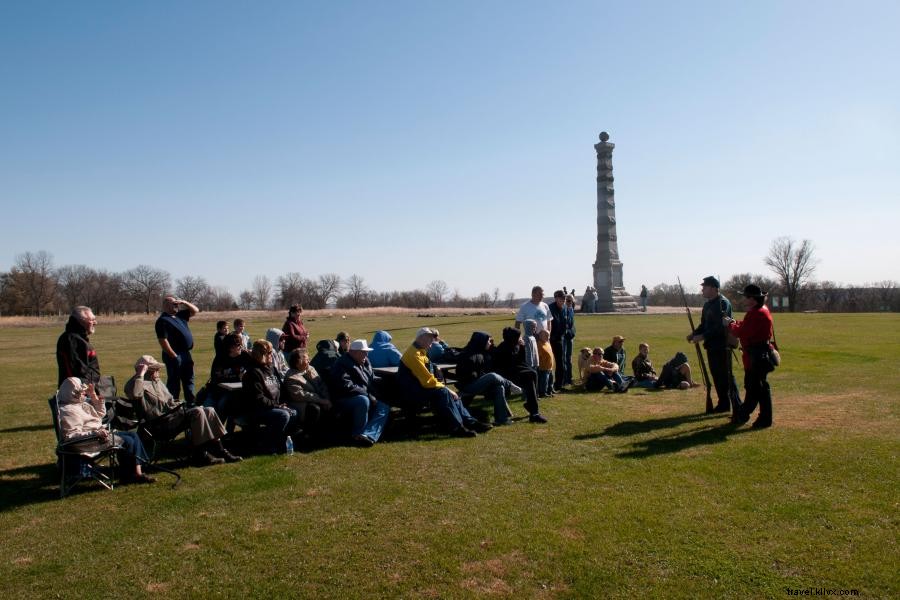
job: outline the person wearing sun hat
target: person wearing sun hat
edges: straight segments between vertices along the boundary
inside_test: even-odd
[[[745,287],[742,294],[746,312],[744,319],[738,322],[730,317],[723,317],[723,324],[741,341],[742,361],[745,372],[745,400],[740,412],[736,414],[733,420],[739,424],[746,423],[759,404],[759,414],[752,427],[756,429],[770,427],[772,423],[772,399],[770,385],[767,381],[767,375],[774,368],[769,358],[770,342],[773,336],[773,320],[770,312],[765,303],[767,295],[759,286],[751,284]]]
[[[150,355],[143,355],[135,363],[135,375],[125,384],[125,393],[131,401],[139,418],[147,423],[150,430],[157,437],[164,439],[172,439],[187,428],[191,430],[190,439],[195,463],[199,466],[241,461],[241,457],[232,454],[224,448],[220,439],[227,433],[214,408],[197,406],[190,407],[174,399],[167,387],[160,379],[160,371],[163,365]]]
[[[338,412],[348,413],[352,421],[351,437],[354,443],[362,447],[371,447],[380,439],[390,413],[390,406],[377,396],[380,379],[376,376],[368,359],[368,354],[372,350],[364,339],[358,339],[351,342],[347,351],[339,357],[332,367],[329,382],[330,399]]]

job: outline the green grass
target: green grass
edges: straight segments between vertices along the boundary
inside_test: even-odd
[[[90,488],[60,502],[46,400],[55,388],[54,348],[61,326],[0,329],[0,415],[0,584],[10,598],[79,597],[482,597],[786,597],[786,588],[858,589],[862,597],[898,598],[898,462],[899,315],[776,315],[784,365],[771,376],[775,401],[775,426],[767,431],[733,430],[722,416],[704,416],[702,390],[561,395],[543,404],[547,427],[518,423],[470,440],[435,437],[389,440],[367,450],[337,447],[286,457],[255,457],[237,465],[181,470],[185,480],[174,492],[168,485],[117,488],[113,493]],[[678,349],[687,351],[685,317],[673,315],[579,316],[576,347],[608,344],[612,334],[623,334],[631,357],[639,341],[649,341],[657,368]],[[329,337],[341,328],[368,339],[376,328],[389,329],[402,349],[420,325],[436,325],[453,345],[463,344],[472,330],[483,329],[498,337],[507,316],[421,318],[397,316],[308,319],[313,339]],[[101,324],[94,339],[104,373],[116,374],[121,388],[139,354],[157,351],[151,324]],[[210,364],[213,322],[196,322],[198,365]],[[279,322],[248,324],[257,337]],[[519,401],[512,410],[525,415]]]

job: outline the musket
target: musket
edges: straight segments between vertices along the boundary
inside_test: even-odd
[[[706,413],[713,413],[713,406],[711,392],[711,384],[704,357],[699,345],[695,343],[694,345],[697,353],[698,361],[700,365],[703,379],[706,389]],[[684,289],[679,277],[677,277],[682,299],[689,321],[691,332],[696,331],[691,312],[688,306]]]

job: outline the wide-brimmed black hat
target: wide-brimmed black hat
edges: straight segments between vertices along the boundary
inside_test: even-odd
[[[743,296],[748,297],[757,297],[766,296],[767,292],[762,291],[760,287],[754,284],[750,284],[745,287],[742,293]]]

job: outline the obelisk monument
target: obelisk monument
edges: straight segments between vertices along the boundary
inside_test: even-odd
[[[609,134],[604,131],[599,134],[600,143],[594,145],[597,157],[597,250],[596,259],[593,265],[593,284],[597,297],[595,308],[596,312],[624,312],[637,311],[638,307],[633,297],[626,292],[623,283],[623,265],[619,258],[617,241],[613,177],[612,154],[616,144],[609,142]]]

